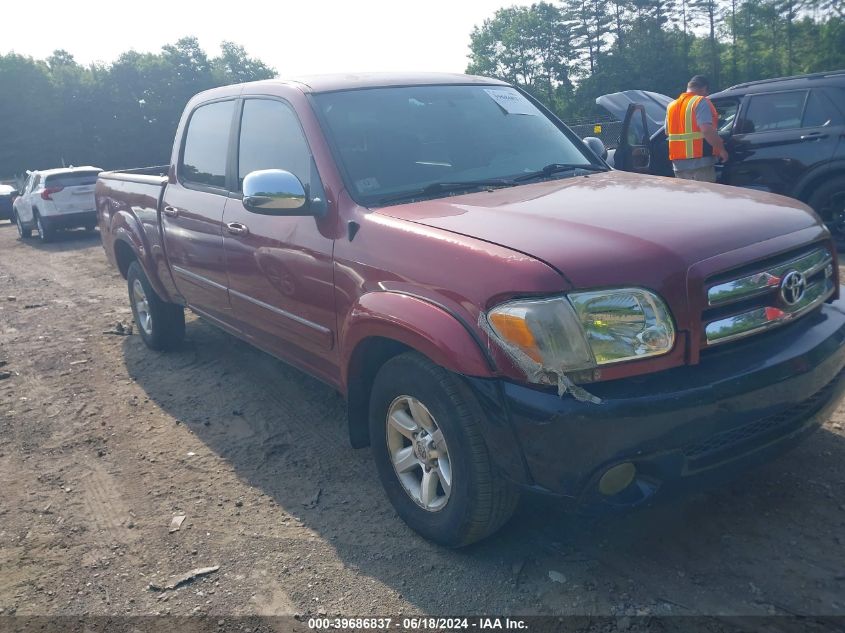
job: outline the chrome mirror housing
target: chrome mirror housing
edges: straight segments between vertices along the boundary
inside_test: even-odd
[[[255,213],[269,215],[311,215],[307,209],[308,201],[304,186],[296,176],[288,171],[277,169],[251,171],[243,180],[243,204],[246,209]]]

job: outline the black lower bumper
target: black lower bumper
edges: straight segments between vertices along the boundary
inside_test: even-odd
[[[487,416],[488,440],[499,445],[505,441],[508,449],[492,451],[507,474],[523,486],[565,497],[581,506],[610,509],[641,504],[659,493],[705,486],[725,480],[788,449],[821,424],[842,398],[845,388],[845,300],[840,300],[784,328],[706,352],[699,364],[628,379],[587,385],[589,391],[603,400],[602,404],[582,403],[567,395],[562,398],[550,390],[540,390],[504,381],[468,378]],[[637,470],[633,482],[621,492],[608,496],[599,492],[598,481],[609,468],[631,462]]]
[[[41,220],[46,230],[55,230],[82,227],[92,227],[97,225],[97,214],[95,210],[89,211],[47,216],[42,216]]]

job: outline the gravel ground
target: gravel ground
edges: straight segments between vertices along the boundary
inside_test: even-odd
[[[729,487],[626,516],[590,521],[566,515],[550,499],[525,499],[513,520],[495,537],[462,551],[445,550],[421,540],[396,517],[381,491],[368,452],[348,448],[343,400],[329,388],[191,316],[183,350],[162,355],[146,349],[138,336],[117,333],[132,322],[123,279],[107,265],[97,234],[70,232],[51,245],[19,241],[13,225],[0,222],[0,357],[11,376],[0,381],[0,613],[24,615],[97,614],[327,615],[506,614],[662,615],[667,614],[845,614],[845,408],[798,449]],[[150,589],[195,568],[220,568],[172,591]],[[178,531],[168,531],[176,515],[186,516]]]

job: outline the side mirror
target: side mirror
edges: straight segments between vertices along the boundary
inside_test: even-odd
[[[591,137],[582,138],[583,142],[587,145],[590,150],[603,160],[606,160],[608,156],[608,152],[606,147],[602,140],[597,137]]]
[[[303,185],[297,177],[288,171],[276,169],[252,171],[243,180],[243,205],[249,211],[257,214],[287,216],[312,215],[308,208],[308,199]]]

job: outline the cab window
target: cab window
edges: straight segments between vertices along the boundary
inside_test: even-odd
[[[279,101],[268,99],[247,99],[244,103],[240,130],[238,175],[240,188],[246,175],[253,171],[268,169],[282,169],[296,175],[307,188],[310,180],[311,155],[304,135],[298,120],[291,108]]]
[[[180,180],[189,183],[222,188],[226,187],[226,168],[230,130],[236,101],[230,100],[203,105],[196,109],[191,116],[186,132],[183,152],[179,167]]]

